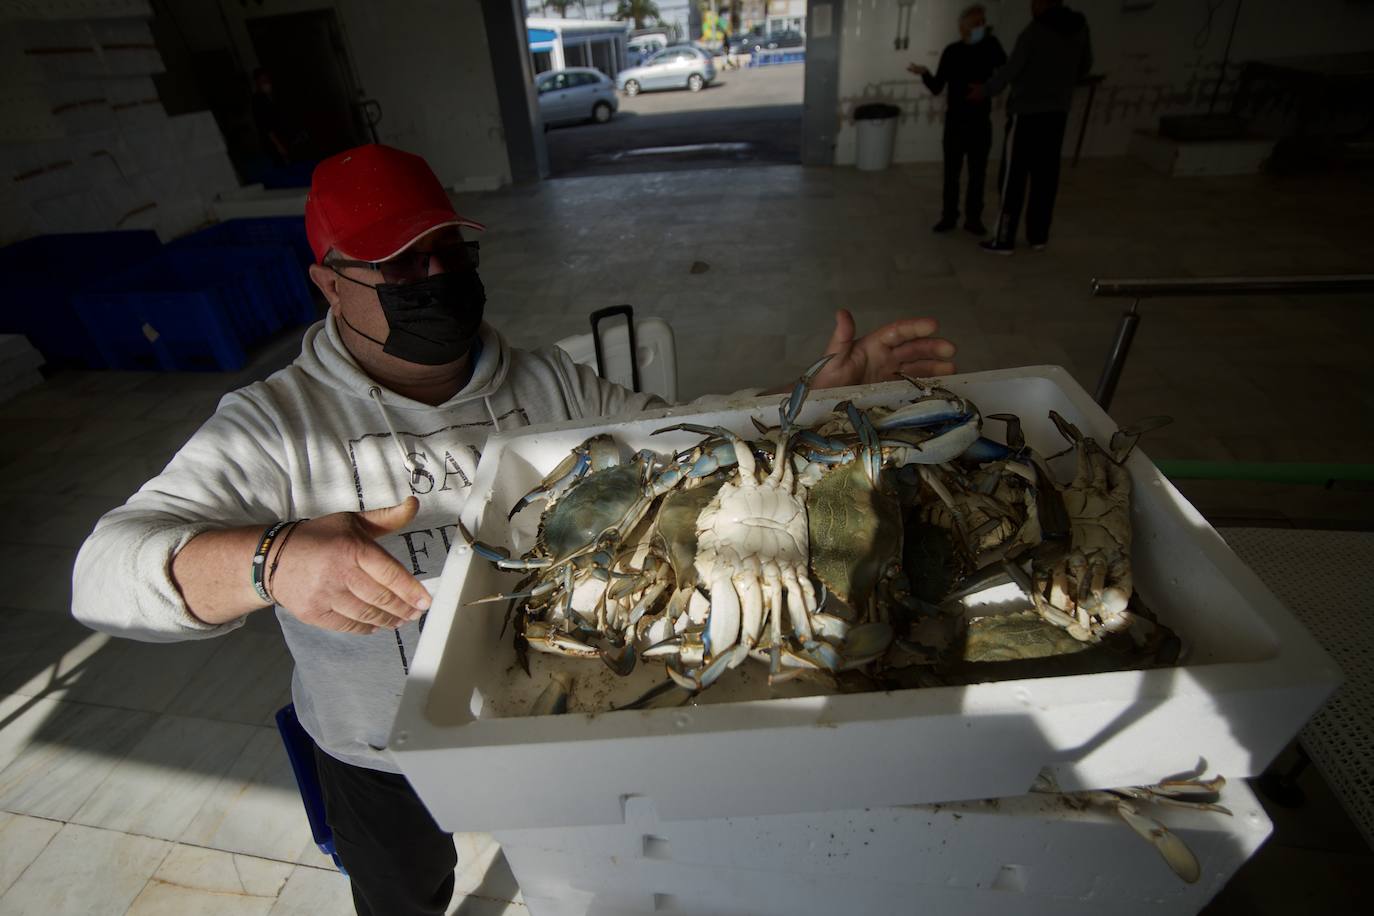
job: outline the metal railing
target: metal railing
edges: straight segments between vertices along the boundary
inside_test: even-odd
[[[1132,304],[1122,316],[1093,398],[1105,409],[1109,408],[1141,319],[1139,305],[1141,299],[1184,296],[1205,297],[1239,295],[1334,294],[1364,292],[1374,293],[1374,273],[1318,276],[1161,278],[1127,279],[1093,279],[1092,296],[1133,299]]]

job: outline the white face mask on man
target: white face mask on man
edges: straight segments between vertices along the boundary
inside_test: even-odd
[[[979,43],[986,35],[986,25],[980,25],[971,29],[967,41],[971,45]]]

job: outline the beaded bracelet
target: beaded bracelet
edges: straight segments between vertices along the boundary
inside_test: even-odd
[[[250,576],[252,584],[259,598],[267,604],[275,604],[264,584],[264,571],[267,556],[273,543],[281,529],[288,525],[289,521],[279,521],[265,530],[259,542],[254,554],[251,566]]]

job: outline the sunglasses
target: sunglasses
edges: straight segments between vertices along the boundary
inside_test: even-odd
[[[374,270],[381,273],[385,282],[391,284],[401,284],[423,280],[430,274],[430,258],[437,258],[445,273],[476,269],[479,265],[480,255],[480,242],[456,240],[440,243],[428,250],[408,249],[387,261],[376,262],[329,258],[326,265],[336,270],[346,267],[353,267]]]

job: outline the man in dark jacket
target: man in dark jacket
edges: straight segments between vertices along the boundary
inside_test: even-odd
[[[975,102],[968,99],[969,87],[984,83],[1007,59],[1003,48],[987,27],[985,10],[980,4],[967,7],[958,20],[961,40],[945,47],[934,75],[926,66],[911,63],[907,70],[920,76],[928,89],[938,96],[948,83],[949,91],[943,139],[944,171],[943,211],[941,220],[932,228],[936,232],[948,232],[957,226],[960,173],[963,159],[968,161],[968,182],[965,203],[965,228],[979,236],[987,234],[982,219],[986,165],[991,143],[990,103],[985,99]]]
[[[971,87],[969,99],[983,101],[1010,86],[1006,140],[1000,177],[1002,203],[994,240],[982,243],[984,249],[997,254],[1013,253],[1017,229],[1028,180],[1030,187],[1025,236],[1033,249],[1042,249],[1047,242],[1058,183],[1061,151],[1074,85],[1091,70],[1092,59],[1088,25],[1082,15],[1063,6],[1061,0],[1031,0],[1033,21],[1019,34],[1009,62],[982,86]]]

